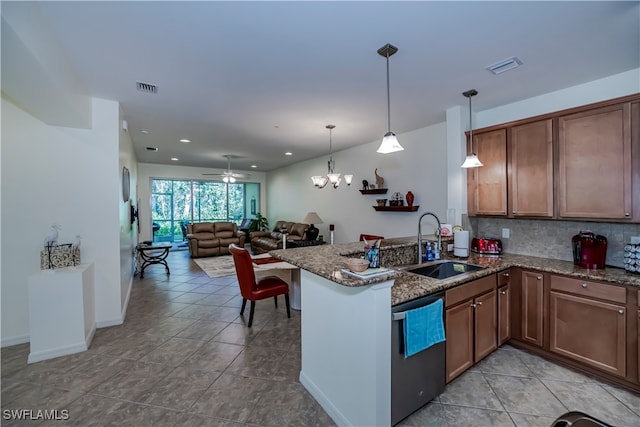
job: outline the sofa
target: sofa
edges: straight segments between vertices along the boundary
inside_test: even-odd
[[[239,231],[236,223],[230,222],[201,222],[187,225],[187,237],[189,244],[189,250],[192,258],[213,256],[230,254],[228,247],[232,243],[244,248],[246,237],[245,232]]]
[[[283,242],[282,238],[283,230],[286,231],[286,236],[287,242],[293,242],[307,240],[306,231],[309,226],[308,224],[289,222],[290,221],[278,220],[271,231],[258,231],[250,232],[250,241],[252,252],[257,255],[270,251],[283,248]]]

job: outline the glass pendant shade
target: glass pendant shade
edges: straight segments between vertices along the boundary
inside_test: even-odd
[[[460,166],[463,168],[471,168],[480,167],[484,165],[480,162],[480,161],[475,153],[466,156],[464,163]]]
[[[378,153],[385,154],[405,150],[399,143],[396,136],[393,132],[388,132],[383,138],[381,144],[377,150]]]
[[[312,176],[311,178],[313,183],[316,188],[324,188],[328,182],[328,178],[325,176]]]
[[[353,175],[349,174],[348,175],[344,175],[344,178],[347,185],[350,186],[352,181]]]

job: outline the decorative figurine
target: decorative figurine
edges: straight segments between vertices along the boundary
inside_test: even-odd
[[[368,190],[369,188],[369,184],[367,180],[362,180],[363,190]]]
[[[383,189],[384,187],[384,178],[377,173],[377,168],[376,168],[374,173],[375,173],[376,184],[377,188]]]

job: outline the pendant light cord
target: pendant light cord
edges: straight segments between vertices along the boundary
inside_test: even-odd
[[[386,57],[387,77],[387,101],[388,107],[388,132],[391,132],[391,128],[390,109],[390,82],[389,61],[389,53],[387,49]]]
[[[473,147],[473,136],[472,131],[473,133],[472,118],[472,109],[471,100],[472,96],[469,96],[469,107],[470,127],[470,142],[471,154],[474,154]]]

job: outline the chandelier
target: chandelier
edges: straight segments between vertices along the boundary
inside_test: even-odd
[[[328,163],[328,172],[326,176],[312,176],[311,179],[315,187],[321,189],[325,187],[330,182],[334,189],[338,188],[342,180],[339,173],[335,173],[334,169],[335,167],[335,163],[332,157],[332,131],[336,126],[331,124],[327,124],[325,128],[329,129],[330,141],[330,155]],[[350,186],[352,181],[353,175],[349,174],[348,175],[344,175],[344,179],[347,185]]]

